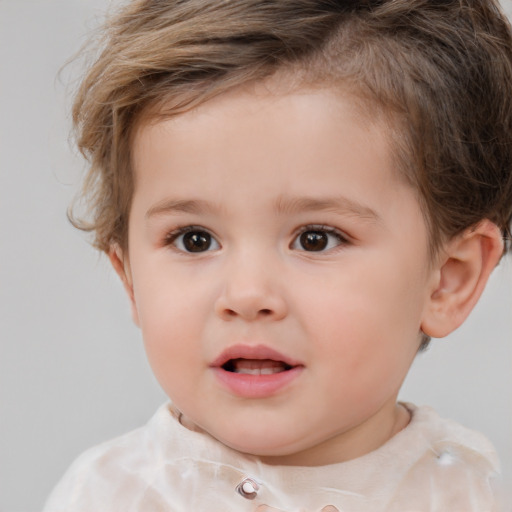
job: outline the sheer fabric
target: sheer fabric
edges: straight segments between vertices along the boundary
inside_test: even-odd
[[[319,467],[288,467],[264,465],[255,457],[244,455],[228,448],[205,433],[187,428],[180,423],[180,415],[171,404],[164,404],[146,426],[89,450],[75,461],[47,501],[44,512],[262,512],[266,511],[305,512],[495,512],[500,510],[495,488],[498,476],[498,459],[490,443],[480,434],[469,430],[451,421],[441,419],[431,408],[406,405],[413,415],[409,425],[376,451],[347,462]]]

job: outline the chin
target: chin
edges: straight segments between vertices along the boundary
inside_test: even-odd
[[[242,437],[239,431],[232,437],[224,435],[218,437],[211,433],[218,441],[232,449],[245,454],[258,457],[268,457],[266,458],[288,456],[301,451],[305,448],[297,445],[300,444],[290,440],[287,436],[269,435],[268,432],[247,433]]]

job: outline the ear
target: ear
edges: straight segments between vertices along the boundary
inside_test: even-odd
[[[463,323],[481,296],[490,275],[502,256],[504,247],[501,232],[495,224],[488,220],[484,220],[448,242],[441,252],[441,256],[435,268],[433,286],[423,318],[421,329],[426,335],[439,338],[448,335]]]
[[[113,267],[120,278],[130,301],[132,318],[134,322],[137,326],[140,326],[136,304],[130,267],[128,259],[123,252],[119,245],[114,244],[110,247],[109,254],[109,258]]]

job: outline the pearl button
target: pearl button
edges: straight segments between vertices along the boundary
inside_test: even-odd
[[[242,496],[247,499],[252,500],[256,498],[259,488],[259,486],[257,482],[250,478],[245,478],[236,488],[237,492]]]
[[[251,494],[255,492],[256,490],[251,482],[246,482],[242,484],[242,491],[247,494]]]

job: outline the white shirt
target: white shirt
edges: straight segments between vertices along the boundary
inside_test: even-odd
[[[499,465],[495,451],[485,437],[448,420],[441,419],[431,408],[406,405],[413,415],[410,424],[377,450],[354,460],[320,467],[271,466],[261,463],[257,457],[241,454],[225,446],[204,432],[189,430],[180,423],[179,414],[170,403],[161,407],[147,425],[123,436],[86,451],[72,465],[47,501],[44,512],[251,512],[263,505],[287,512],[303,511],[318,512],[330,505],[343,512],[488,512],[500,510],[495,492]]]

